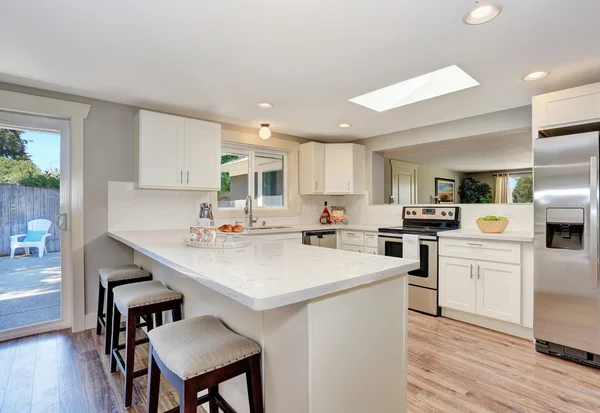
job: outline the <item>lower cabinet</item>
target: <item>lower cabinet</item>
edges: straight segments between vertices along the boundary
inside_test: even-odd
[[[514,323],[521,323],[521,266],[519,265],[446,257],[439,257],[439,296],[440,306],[472,313]]]
[[[363,253],[377,255],[378,253],[378,234],[373,232],[353,231],[343,230],[338,232],[341,240],[340,249],[350,251]]]

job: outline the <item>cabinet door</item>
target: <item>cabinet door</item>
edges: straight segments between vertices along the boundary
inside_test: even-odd
[[[323,193],[325,189],[325,145],[317,142],[309,142],[300,146],[299,161],[299,182],[300,194],[314,194]]]
[[[365,247],[363,252],[365,253],[374,255],[378,255],[378,248],[372,247]]]
[[[475,276],[476,262],[471,260],[451,258],[447,257],[439,257],[439,299],[441,307],[446,307],[472,313],[476,313],[476,296],[477,284]]]
[[[185,119],[185,157],[184,184],[188,189],[211,190],[220,190],[221,131],[221,126],[218,124],[192,119]]]
[[[551,93],[535,97],[533,108],[537,117],[537,123],[539,128],[564,125],[573,123],[592,122],[600,119],[600,83],[588,85],[574,88]]]
[[[517,323],[521,323],[521,267],[517,265],[505,264],[479,261],[477,264],[477,301],[476,310],[477,314],[506,321]]]
[[[184,158],[184,118],[146,111],[140,111],[139,118],[139,144],[139,187],[144,188],[179,188],[184,186],[184,168],[183,164]]]
[[[362,246],[352,245],[342,244],[341,246],[341,250],[351,251],[353,252],[357,252],[361,253],[364,252],[364,247]]]
[[[325,193],[340,194],[352,193],[353,167],[353,150],[351,144],[325,144]]]

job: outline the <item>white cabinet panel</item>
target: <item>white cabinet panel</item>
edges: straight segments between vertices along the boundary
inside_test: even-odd
[[[329,144],[325,146],[325,192],[330,193],[340,193],[338,194],[352,193],[352,178],[353,174],[352,167],[352,146],[349,144]]]
[[[342,244],[341,247],[342,250],[357,252],[361,252],[360,253],[364,252],[364,246],[352,245]]]
[[[363,246],[365,245],[365,240],[363,231],[341,231],[341,243],[343,244]]]
[[[371,233],[365,232],[364,234],[365,246],[368,247],[378,248],[378,237],[377,233]]]
[[[363,252],[368,254],[377,255],[378,253],[378,248],[370,247],[365,247]]]
[[[537,125],[539,129],[581,123],[594,122],[600,120],[600,83],[597,83],[538,96],[533,98],[533,102],[534,118],[537,114]]]
[[[506,263],[519,264],[521,261],[521,245],[517,243],[489,241],[474,239],[440,238],[439,245],[440,250],[439,254],[445,256],[481,260],[486,260]]]
[[[515,265],[487,262],[477,262],[477,301],[476,310],[477,314],[515,323],[521,323],[521,266]]]
[[[136,121],[140,139],[136,141],[139,170],[136,171],[138,175],[137,183],[140,188],[179,188],[184,186],[183,176],[184,172],[183,162],[184,156],[184,119],[180,117],[145,111],[140,111]]]
[[[185,170],[184,183],[189,189],[206,190],[219,190],[221,185],[220,172],[221,134],[221,128],[219,124],[211,123],[193,119],[185,119]]]
[[[325,145],[317,142],[310,142],[305,144],[300,145],[299,160],[299,190],[301,195],[320,194],[325,191]]]
[[[474,275],[474,261],[470,260],[443,257],[439,257],[439,301],[441,307],[446,307],[472,313],[476,313],[476,303],[477,281]]]

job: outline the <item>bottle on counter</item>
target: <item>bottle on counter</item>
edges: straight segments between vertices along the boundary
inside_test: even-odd
[[[319,220],[320,224],[324,225],[327,224],[331,224],[331,218],[327,205],[327,201],[325,201],[324,204],[324,208],[322,212]]]

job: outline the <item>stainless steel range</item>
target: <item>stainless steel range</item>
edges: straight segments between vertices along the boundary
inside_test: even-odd
[[[419,269],[409,272],[409,308],[418,311],[432,315],[439,316],[440,310],[438,303],[438,232],[448,230],[458,229],[460,225],[460,207],[451,207],[409,206],[403,208],[403,226],[397,227],[379,228],[379,255],[403,258],[403,234],[417,234],[419,238],[419,249],[421,265]]]

